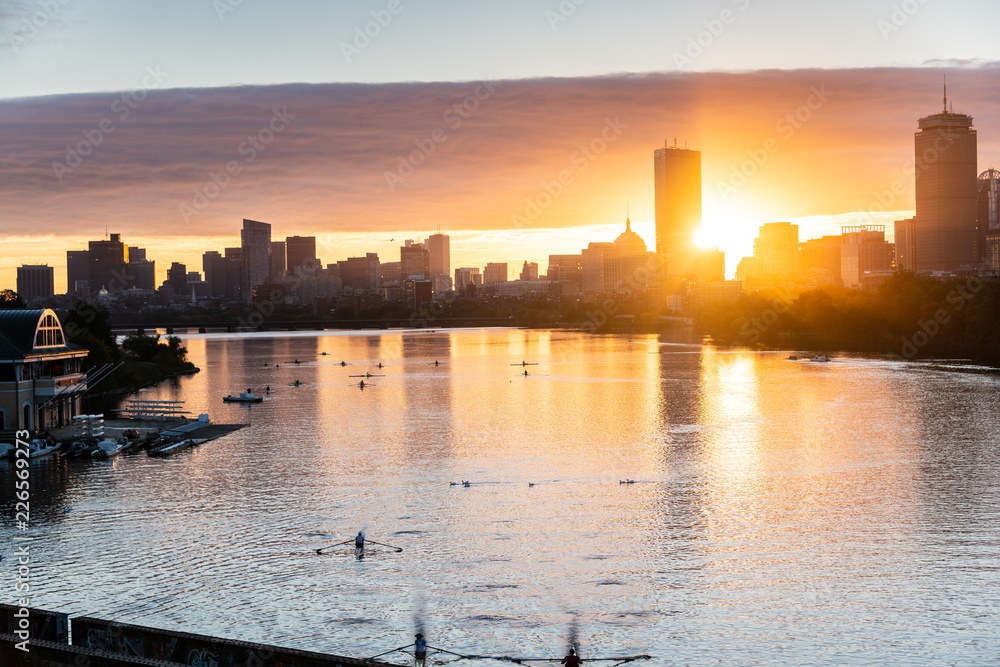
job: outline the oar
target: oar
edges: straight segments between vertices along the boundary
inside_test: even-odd
[[[403,551],[403,549],[395,546],[381,543],[369,540],[366,540],[366,544],[370,543],[395,549],[397,553]]]
[[[353,542],[353,538],[352,540],[348,540],[338,543],[328,545],[319,549],[316,549],[316,554],[321,555],[323,550],[335,546],[346,544]]]

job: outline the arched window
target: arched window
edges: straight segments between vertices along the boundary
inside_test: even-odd
[[[47,347],[55,347],[65,345],[62,329],[56,316],[50,312],[46,312],[41,319],[37,328],[34,347],[36,348]]]

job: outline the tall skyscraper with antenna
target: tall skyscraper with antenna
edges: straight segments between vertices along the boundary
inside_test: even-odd
[[[913,254],[916,271],[953,271],[974,268],[982,254],[977,225],[977,131],[972,129],[973,117],[949,110],[945,85],[943,112],[918,119],[919,130],[915,135],[915,185],[916,211],[913,239]]]
[[[654,150],[654,179],[656,254],[662,280],[670,281],[696,271],[697,251],[694,243],[695,235],[702,222],[702,184],[700,151],[677,148],[675,139],[675,145]]]

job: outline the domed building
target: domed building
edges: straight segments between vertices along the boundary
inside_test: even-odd
[[[626,220],[626,230],[615,239],[614,246],[618,259],[618,275],[619,283],[617,291],[624,291],[631,292],[644,290],[652,277],[652,265],[650,261],[650,254],[647,250],[646,244],[640,236],[631,230],[629,216]]]

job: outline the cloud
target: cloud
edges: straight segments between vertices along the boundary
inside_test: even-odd
[[[877,192],[904,177],[917,118],[940,110],[941,79],[946,70],[956,109],[976,116],[982,169],[1000,158],[1000,65],[979,64],[947,69],[899,68],[655,74],[492,82],[438,83],[289,85],[99,93],[0,101],[0,237],[33,234],[101,236],[105,226],[126,236],[234,236],[244,217],[272,222],[286,234],[446,228],[516,230],[514,219],[565,171],[572,178],[531,223],[541,229],[617,222],[628,200],[635,220],[652,220],[652,150],[674,140],[702,151],[706,212],[714,206],[725,215],[778,219],[812,215],[835,215],[863,209]],[[720,190],[770,139],[779,145],[736,192],[723,199]],[[813,90],[828,90],[828,100],[809,110]],[[276,112],[288,114],[287,126],[276,132],[270,126]],[[913,207],[910,182],[896,209]],[[608,142],[608,122],[620,124],[621,132]],[[231,162],[240,172],[223,176]],[[251,151],[253,136],[262,148]],[[400,169],[407,159],[417,167]]]

